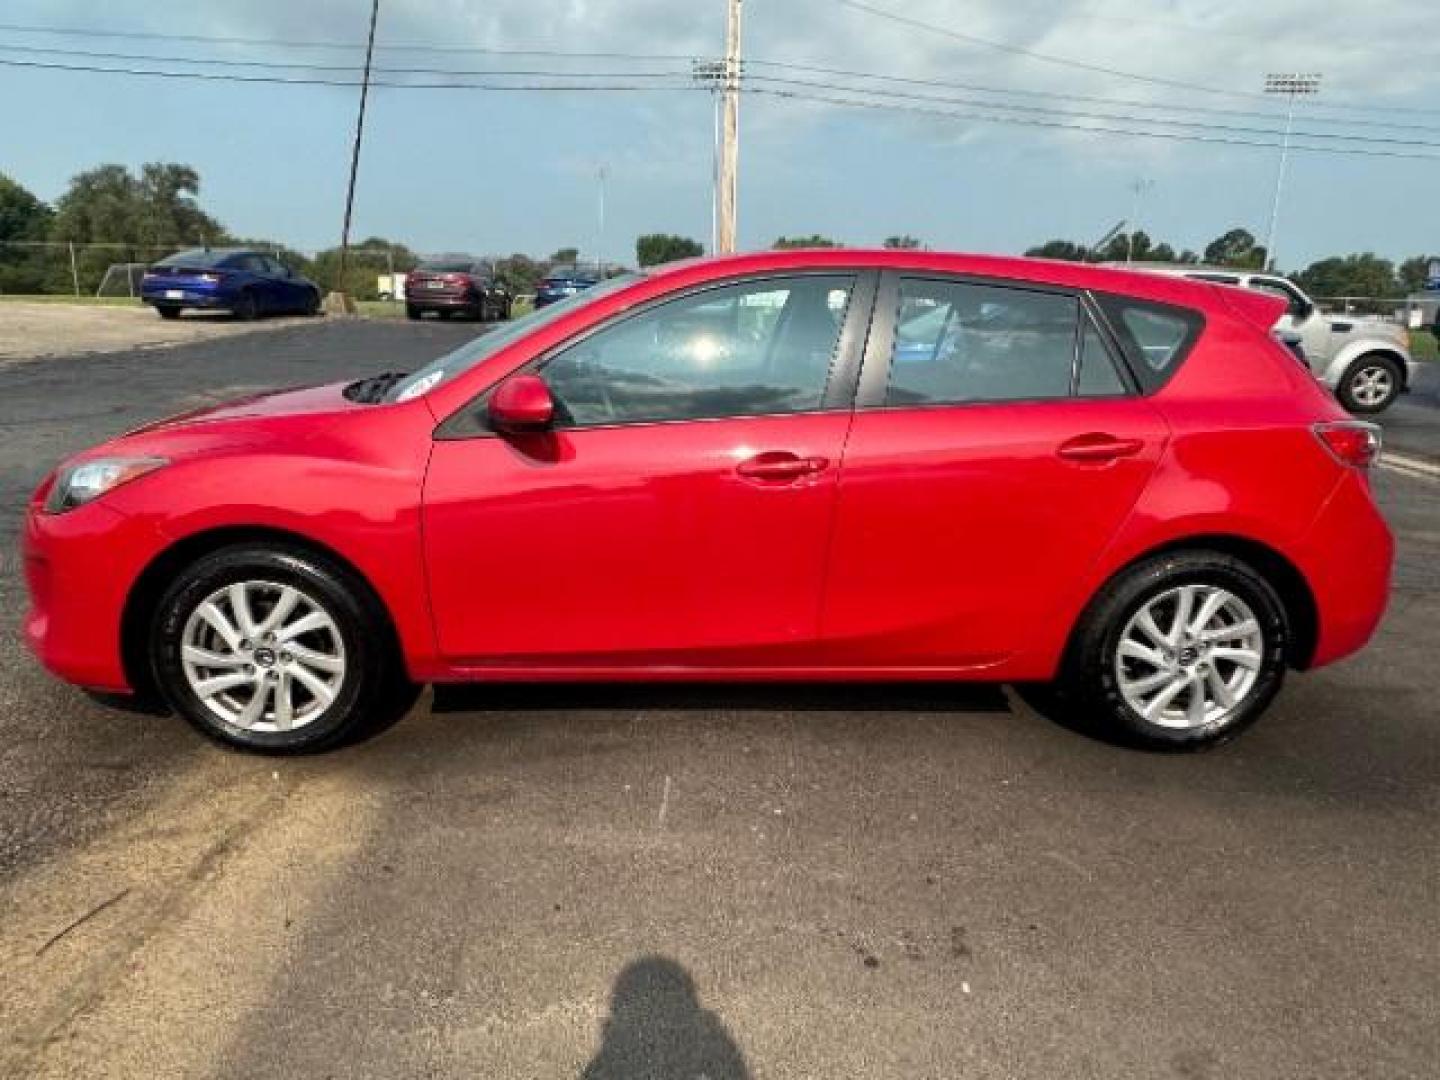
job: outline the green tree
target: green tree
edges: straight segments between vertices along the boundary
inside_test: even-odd
[[[372,236],[351,244],[347,258],[343,284],[339,279],[339,248],[335,247],[320,251],[308,265],[308,276],[328,290],[345,292],[356,299],[367,300],[376,299],[379,295],[379,278],[388,273],[392,262],[396,273],[408,272],[417,265],[418,257],[407,247],[378,236]]]
[[[1266,265],[1267,253],[1264,247],[1258,244],[1255,237],[1247,229],[1233,228],[1211,242],[1204,250],[1204,261],[1213,265],[1252,270],[1262,270]]]
[[[515,253],[507,257],[496,259],[495,266],[497,279],[507,286],[514,295],[534,293],[545,272],[545,264],[521,253]]]
[[[44,291],[46,280],[44,249],[16,244],[15,241],[40,241],[46,238],[53,215],[51,208],[11,178],[0,172],[0,293],[31,293]]]
[[[637,262],[640,267],[652,266],[677,260],[704,255],[703,245],[692,239],[676,235],[655,233],[643,235],[637,238],[636,245]]]
[[[1028,257],[1033,257],[1078,262],[1088,261],[1090,257],[1089,251],[1084,245],[1068,240],[1055,239],[1028,249],[1023,253]]]
[[[564,247],[555,251],[550,257],[548,261],[551,265],[568,264],[573,264],[578,261],[579,253],[579,249],[575,247]]]
[[[1403,293],[1408,294],[1422,291],[1428,281],[1430,264],[1437,256],[1418,255],[1405,259],[1396,270],[1400,287]]]
[[[922,241],[908,234],[887,237],[882,244],[885,249],[905,250],[914,250],[922,248]]]
[[[1358,296],[1383,298],[1398,296],[1402,288],[1392,261],[1367,253],[1325,258],[1314,263],[1296,276],[1296,280],[1307,292],[1316,297]]]
[[[51,230],[54,239],[82,244],[104,244],[113,246],[82,251],[78,259],[83,290],[93,289],[107,266],[116,262],[148,262],[171,249],[220,243],[225,235],[222,225],[198,206],[200,183],[198,172],[187,164],[149,163],[136,175],[122,165],[108,164],[77,174],[57,203]],[[69,281],[67,267],[61,276]]]
[[[826,248],[837,248],[842,246],[840,243],[818,234],[813,234],[807,237],[779,237],[771,247],[776,250]]]

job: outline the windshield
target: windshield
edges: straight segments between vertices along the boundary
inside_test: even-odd
[[[426,393],[475,366],[514,342],[580,308],[621,290],[642,279],[641,274],[628,274],[611,279],[603,284],[567,299],[536,310],[476,339],[437,359],[394,385],[383,399],[389,402],[405,401]]]
[[[168,267],[198,267],[202,268],[215,267],[237,253],[227,250],[192,249],[174,254],[159,261],[156,265]]]
[[[432,272],[468,272],[474,264],[467,261],[442,261],[428,261],[420,263],[416,270]]]

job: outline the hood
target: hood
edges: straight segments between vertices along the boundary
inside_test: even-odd
[[[359,407],[344,397],[343,390],[348,383],[335,383],[313,387],[268,391],[213,405],[207,405],[152,422],[127,432],[125,437],[236,422],[343,412]]]

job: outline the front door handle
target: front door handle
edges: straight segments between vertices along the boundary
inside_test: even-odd
[[[1143,449],[1144,441],[1140,439],[1116,437],[1107,433],[1094,432],[1076,436],[1062,443],[1057,451],[1058,456],[1069,461],[1092,463],[1104,463],[1135,455]]]
[[[770,451],[758,454],[740,463],[736,468],[737,474],[748,479],[772,482],[789,482],[824,471],[829,465],[828,459],[816,456],[803,457],[787,451]]]

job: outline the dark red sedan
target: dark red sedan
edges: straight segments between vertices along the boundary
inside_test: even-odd
[[[1386,605],[1393,540],[1372,501],[1367,471],[1380,451],[1376,428],[1351,420],[1270,332],[1283,301],[1207,283],[1039,261],[912,252],[808,251],[698,261],[610,281],[493,332],[413,373],[263,395],[144,427],[69,460],[36,491],[25,530],[29,646],[56,675],[90,688],[160,695],[206,734],[245,748],[283,753],[333,745],[404,707],[422,682],[534,680],[993,680],[1053,683],[1057,705],[1128,740],[1171,749],[1204,746],[1236,733],[1266,709],[1287,671],[1329,664],[1366,644]]]

